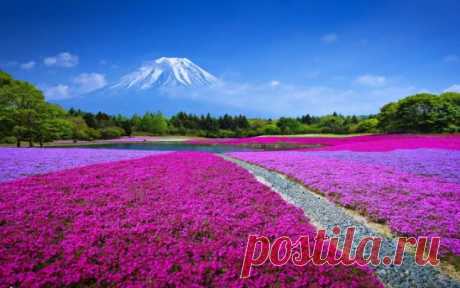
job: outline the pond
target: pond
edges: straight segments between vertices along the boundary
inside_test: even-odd
[[[203,152],[218,153],[235,152],[256,151],[260,151],[263,149],[255,149],[246,147],[226,145],[208,145],[192,144],[176,142],[143,142],[141,143],[117,143],[99,144],[68,146],[64,146],[67,148],[83,148],[106,149],[117,149],[140,150],[145,150],[168,151],[188,151]]]

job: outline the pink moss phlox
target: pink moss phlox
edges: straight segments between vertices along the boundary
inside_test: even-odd
[[[361,151],[389,151],[397,149],[405,149],[428,148],[443,149],[460,150],[460,135],[368,135],[364,136],[340,137],[255,137],[227,139],[217,139],[195,140],[190,142],[195,143],[222,144],[233,145],[264,144],[286,143],[300,145],[321,145],[321,147],[314,149],[333,151],[338,150]]]
[[[127,159],[138,158],[150,155],[168,153],[167,151],[147,151],[125,150],[103,149],[62,148],[0,148],[0,182],[16,179],[38,174],[42,174],[55,171],[98,163],[122,160]]]
[[[321,157],[321,153],[295,152],[240,152],[229,154],[235,157],[285,174],[298,180],[310,188],[323,193],[327,198],[344,206],[353,208],[362,212],[378,222],[386,222],[393,231],[400,235],[415,236],[438,236],[442,237],[441,248],[441,254],[452,253],[460,256],[460,228],[458,219],[460,219],[460,184],[440,179],[435,175],[425,176],[404,172],[389,166],[361,162],[356,160]],[[459,161],[450,164],[458,168],[455,173],[459,174]],[[423,149],[418,152],[423,153]]]
[[[0,286],[42,287],[46,286],[185,287],[276,287],[383,287],[370,270],[364,267],[326,266],[312,266],[298,267],[291,265],[276,267],[268,264],[254,269],[251,278],[244,280],[239,278],[246,241],[249,234],[267,235],[271,238],[282,236],[314,235],[315,229],[303,215],[303,211],[288,204],[267,187],[261,184],[247,171],[210,153],[172,153],[138,159],[99,164],[7,182],[0,185]]]

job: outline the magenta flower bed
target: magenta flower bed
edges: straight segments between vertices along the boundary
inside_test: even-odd
[[[21,178],[23,177],[82,166],[98,163],[143,157],[154,154],[161,154],[169,152],[151,151],[119,150],[107,149],[90,149],[68,148],[0,148],[0,182]]]
[[[389,151],[397,149],[405,149],[428,148],[445,149],[460,150],[460,135],[372,135],[370,136],[336,137],[256,137],[233,139],[195,140],[191,143],[225,144],[232,145],[265,144],[285,143],[301,145],[322,145],[322,147],[315,149],[324,150],[375,151]]]
[[[460,183],[460,151],[454,150],[428,149],[414,149],[412,150],[397,150],[386,152],[361,152],[339,151],[308,152],[308,154],[330,159],[334,159],[349,160],[367,164],[371,164],[387,166],[399,171],[423,176],[432,177],[436,180],[443,180],[450,182]]]
[[[237,158],[260,165],[269,169],[273,169],[296,179],[312,189],[323,193],[327,198],[344,206],[356,209],[377,221],[386,222],[393,231],[400,235],[417,236],[441,236],[441,251],[443,255],[450,253],[460,256],[460,184],[440,180],[433,176],[427,177],[399,171],[389,166],[366,164],[358,161],[333,159],[313,155],[303,152],[242,152],[229,154]],[[459,162],[453,163],[459,172]]]
[[[159,156],[93,165],[0,184],[0,286],[42,287],[47,286],[200,287],[266,287],[270,286],[285,287],[383,287],[368,268],[339,266],[312,266],[298,267],[291,265],[276,267],[268,264],[254,269],[251,278],[244,280],[239,279],[246,239],[250,233],[274,237],[285,235],[295,237],[301,234],[313,236],[315,229],[308,221],[301,210],[284,202],[277,194],[255,180],[249,172],[217,156],[207,153],[173,153]]]

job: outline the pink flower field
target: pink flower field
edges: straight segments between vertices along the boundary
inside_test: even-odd
[[[143,158],[96,164],[6,182],[0,185],[0,286],[43,287],[67,286],[72,287],[90,286],[125,287],[288,287],[383,287],[371,271],[366,267],[316,266],[297,267],[290,265],[277,267],[267,264],[254,269],[251,278],[244,280],[239,278],[246,240],[249,234],[267,235],[271,237],[307,235],[313,236],[315,229],[300,209],[286,203],[274,192],[260,183],[246,170],[213,154],[185,152],[151,156]],[[450,186],[442,186],[438,193],[445,193],[445,210],[454,209],[449,203],[458,194],[445,192]],[[298,156],[297,160],[304,170],[322,163],[305,161]],[[274,154],[260,154],[265,161],[279,161]],[[318,173],[318,182],[322,182],[325,176]],[[330,186],[339,185],[333,177]],[[30,157],[37,150],[31,148]],[[441,217],[440,221],[450,222]]]
[[[98,163],[105,162],[144,157],[148,155],[169,153],[165,151],[146,151],[102,149],[56,148],[36,148],[32,149],[4,148],[0,148],[0,182],[16,179],[33,175],[41,174]]]
[[[442,236],[441,253],[444,255],[453,254],[460,257],[460,174],[460,151],[456,150],[418,149],[414,150],[398,150],[390,152],[352,152],[348,151],[296,152],[244,152],[230,153],[229,155],[285,174],[340,205],[354,209],[376,221],[386,223],[395,234],[410,236]],[[374,150],[387,150],[386,140],[383,148],[378,146],[370,147]],[[357,147],[367,147],[363,144]]]
[[[269,263],[254,268],[249,279],[241,279],[240,274],[248,235],[264,235],[272,239],[286,235],[296,240],[300,235],[309,235],[312,247],[317,229],[304,214],[303,210],[285,202],[278,194],[258,181],[249,171],[212,153],[143,151],[107,149],[29,149],[1,148],[0,156],[0,287],[108,286],[113,287],[287,287],[384,287],[373,270],[364,266],[316,266],[311,263],[302,268],[290,264],[277,268]],[[337,204],[356,210],[374,221],[387,224],[395,235],[441,237],[441,256],[457,259],[460,255],[460,145],[458,136],[360,136],[344,138],[256,138],[229,140],[225,144],[238,144],[284,141],[325,145],[319,148],[263,152],[234,152],[227,155],[286,175]]]
[[[367,136],[333,137],[259,137],[229,139],[192,140],[192,143],[239,145],[269,144],[284,143],[302,146],[313,146],[317,145],[321,147],[315,149],[331,151],[336,150],[363,151],[389,151],[399,149],[409,149],[426,148],[443,149],[460,150],[460,135],[371,135]]]

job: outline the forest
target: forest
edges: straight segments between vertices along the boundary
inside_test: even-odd
[[[133,135],[180,135],[210,137],[244,137],[262,135],[287,135],[317,133],[344,134],[363,133],[455,133],[460,131],[460,93],[449,92],[438,95],[426,93],[416,94],[384,105],[376,115],[342,115],[334,112],[328,115],[316,116],[299,112],[299,117],[281,117],[277,119],[268,119],[258,118],[250,119],[243,115],[197,115],[183,112],[167,117],[160,112],[147,112],[142,115],[110,115],[102,111],[94,113],[71,108],[67,110],[55,104],[47,102],[42,92],[35,86],[27,82],[14,79],[6,72],[0,71],[0,142],[19,146],[25,141],[31,146],[62,139],[75,141],[84,140],[109,139]]]

